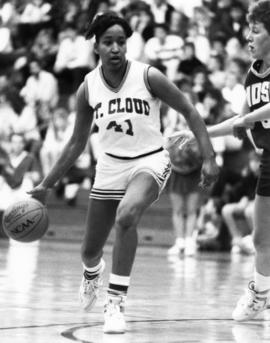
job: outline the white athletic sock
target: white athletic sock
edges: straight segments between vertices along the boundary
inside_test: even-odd
[[[108,293],[109,295],[121,294],[125,294],[126,296],[130,282],[130,276],[122,276],[110,273],[109,282]]]
[[[182,249],[183,247],[184,249],[185,243],[185,239],[181,237],[178,237],[175,242],[176,246]]]
[[[270,288],[270,276],[265,276],[261,274],[260,274],[256,271],[255,270],[254,277],[254,278],[256,290],[261,292],[262,291],[269,290]]]
[[[84,270],[91,274],[95,274],[99,272],[98,271],[101,269],[102,263],[101,259],[99,263],[97,263],[99,264],[93,267],[88,267],[83,264],[83,266]]]

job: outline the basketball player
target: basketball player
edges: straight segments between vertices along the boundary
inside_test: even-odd
[[[163,149],[163,139],[160,129],[160,99],[179,112],[183,113],[191,129],[197,138],[203,156],[202,173],[202,183],[206,188],[216,180],[218,171],[212,146],[202,119],[188,100],[161,72],[154,68],[144,64],[126,59],[126,40],[133,34],[127,22],[113,13],[109,12],[97,16],[87,30],[86,39],[95,38],[95,51],[99,55],[101,64],[88,74],[77,91],[77,109],[76,120],[72,136],[53,168],[40,184],[30,194],[40,200],[45,199],[46,193],[73,164],[85,147],[92,122],[98,126],[100,143],[102,152],[98,158],[95,179],[90,195],[86,231],[82,247],[82,258],[84,269],[80,290],[80,299],[85,310],[89,310],[93,307],[100,289],[105,264],[102,258],[103,248],[113,225],[116,232],[112,261],[112,271],[110,275],[104,314],[105,323],[103,329],[104,333],[125,333],[124,306],[137,245],[137,225],[145,209],[157,199],[166,182],[170,173],[170,163],[167,151]]]
[[[249,12],[247,18],[249,25],[249,32],[247,37],[249,50],[251,55],[254,60],[247,74],[245,84],[247,104],[243,115],[239,115],[210,128],[208,131],[210,135],[214,137],[233,133],[240,138],[245,130],[256,148],[262,150],[260,172],[257,183],[254,210],[254,230],[255,262],[254,281],[249,282],[246,293],[241,297],[233,313],[233,319],[239,321],[243,321],[252,319],[269,306],[270,286],[270,203],[270,19],[270,0],[261,0],[249,6]]]

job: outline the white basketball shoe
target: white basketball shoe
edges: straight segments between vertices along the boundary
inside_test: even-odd
[[[256,292],[254,280],[249,283],[249,284],[245,294],[240,298],[232,314],[232,318],[236,321],[245,321],[253,319],[260,313],[265,310],[269,308],[268,302],[269,300],[270,290],[266,290],[261,292],[257,291]]]
[[[177,238],[174,245],[170,248],[169,248],[167,252],[168,256],[176,256],[180,254],[184,251],[185,247],[185,240],[182,238]]]
[[[109,295],[108,294],[106,303],[104,307],[104,323],[103,332],[107,334],[121,334],[125,333],[126,329],[126,324],[124,314],[124,308],[125,304],[126,296],[120,295]]]
[[[101,261],[101,267],[99,272],[95,278],[91,279],[86,279],[84,275],[83,275],[81,283],[79,290],[79,297],[81,305],[84,310],[88,312],[92,309],[95,304],[99,294],[101,288],[103,284],[103,282],[102,275],[105,268],[105,262],[102,258]]]

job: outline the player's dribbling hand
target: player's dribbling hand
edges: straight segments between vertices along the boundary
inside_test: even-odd
[[[45,187],[40,184],[39,184],[31,190],[27,192],[32,197],[38,200],[45,205],[47,197],[50,191],[51,190]]]
[[[216,162],[215,157],[211,157],[213,158],[205,159],[203,162],[201,170],[201,180],[199,186],[205,189],[210,187],[217,181],[219,174],[219,168]]]

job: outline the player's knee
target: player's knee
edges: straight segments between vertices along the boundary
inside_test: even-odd
[[[140,212],[141,212],[138,206],[124,206],[117,211],[116,220],[116,226],[122,229],[128,229],[134,227],[137,223],[140,216]]]

